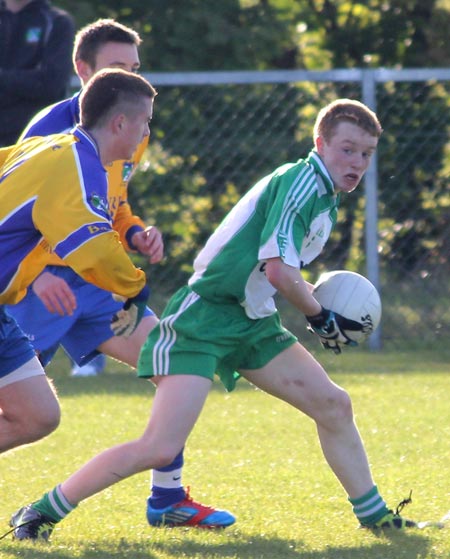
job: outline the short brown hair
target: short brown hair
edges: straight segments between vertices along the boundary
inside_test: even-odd
[[[151,84],[143,77],[121,69],[105,69],[96,73],[84,88],[80,96],[80,124],[87,129],[103,124],[113,112],[121,112],[130,115],[140,110],[142,98],[147,97],[153,100],[157,93]]]
[[[76,60],[82,60],[88,64],[91,68],[95,68],[96,64],[96,57],[99,50],[106,43],[112,42],[129,44],[139,46],[142,41],[138,33],[130,28],[111,19],[100,19],[85,26],[77,32],[75,39],[73,54],[73,62],[75,66]]]
[[[314,141],[320,136],[327,142],[331,139],[337,126],[341,122],[348,122],[357,125],[371,135],[378,138],[381,136],[383,130],[375,113],[365,105],[358,101],[344,98],[336,100],[323,108],[322,108],[317,117],[314,127]]]

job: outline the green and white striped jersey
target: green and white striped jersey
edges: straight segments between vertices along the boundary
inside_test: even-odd
[[[289,266],[300,268],[308,264],[320,254],[336,222],[339,197],[335,192],[331,178],[317,152],[313,149],[306,160],[301,159],[297,162],[283,165],[254,185],[229,213],[207,242],[194,261],[194,273],[188,282],[192,290],[209,301],[220,303],[238,303],[243,306],[248,317],[252,319],[262,318],[277,312],[273,297],[276,291],[268,281],[264,272],[266,259],[279,257]]]

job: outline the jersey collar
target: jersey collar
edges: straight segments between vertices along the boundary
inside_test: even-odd
[[[74,136],[78,138],[80,142],[86,145],[90,145],[92,149],[96,154],[100,160],[100,154],[99,149],[97,143],[94,138],[90,135],[88,131],[79,125],[77,125],[72,132]]]
[[[319,155],[314,148],[309,154],[306,161],[313,166],[315,170],[322,178],[326,187],[328,192],[332,195],[336,194],[334,187],[334,184],[328,171]]]
[[[81,90],[74,94],[70,100],[70,109],[72,120],[74,124],[74,126],[79,123],[80,119],[80,112],[79,99],[81,94]]]

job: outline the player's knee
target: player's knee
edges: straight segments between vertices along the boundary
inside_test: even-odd
[[[52,433],[59,426],[61,417],[59,405],[56,403],[43,409],[34,414],[33,423],[34,427],[31,431],[30,436],[34,437],[34,440],[38,440]]]
[[[60,412],[59,407],[51,407],[51,409],[39,410],[41,411],[25,414],[19,419],[12,419],[9,423],[10,440],[8,442],[8,447],[13,448],[38,441],[53,432],[58,426],[60,422]]]
[[[45,434],[49,434],[55,430],[56,430],[60,423],[61,415],[59,406],[55,406],[52,410],[48,412],[42,417],[41,422],[41,429]]]
[[[321,404],[317,419],[320,423],[328,427],[337,426],[343,422],[353,421],[353,414],[352,403],[349,394],[341,388],[335,387],[334,391],[327,395],[326,399]]]

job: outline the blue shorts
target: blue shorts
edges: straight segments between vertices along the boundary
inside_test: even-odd
[[[61,315],[49,312],[30,286],[28,290],[26,297],[17,304],[5,306],[9,313],[15,318],[29,340],[38,352],[41,363],[46,366],[51,360],[61,344],[70,357],[80,366],[87,363],[100,353],[95,349],[101,344],[114,336],[109,325],[114,314],[123,307],[123,303],[115,301],[109,291],[103,290],[84,280],[70,268],[65,266],[48,266],[45,270],[64,279],[73,291],[77,302],[77,307],[72,315]],[[153,311],[147,308],[144,316],[154,315]]]
[[[28,339],[13,318],[7,312],[5,306],[1,305],[0,310],[0,379],[18,369],[36,356],[36,352]]]

